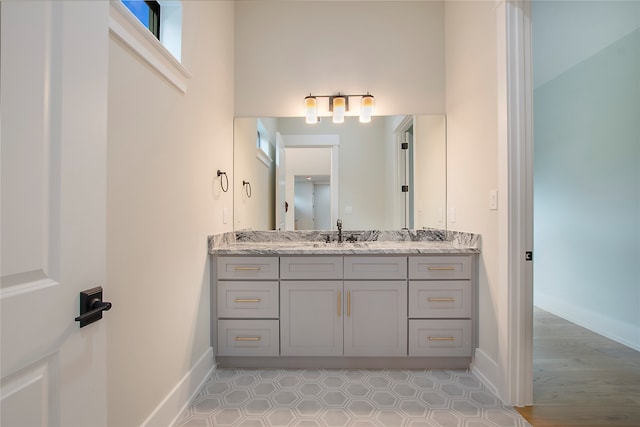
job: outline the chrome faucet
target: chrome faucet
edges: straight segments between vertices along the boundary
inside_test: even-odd
[[[342,220],[340,219],[337,220],[338,236],[338,243],[342,243],[343,242],[342,235]]]

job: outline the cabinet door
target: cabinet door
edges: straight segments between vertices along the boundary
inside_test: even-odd
[[[407,356],[407,281],[344,281],[345,292],[344,343],[344,356]]]
[[[343,352],[343,324],[342,281],[315,281],[282,281],[280,286],[281,330],[281,356],[341,356]]]

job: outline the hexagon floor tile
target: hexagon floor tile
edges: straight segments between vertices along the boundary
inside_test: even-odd
[[[239,369],[217,369],[187,409],[179,417],[175,427],[250,427],[296,427],[300,426],[339,427],[532,427],[529,423],[510,407],[504,406],[469,371],[411,370],[292,370],[270,369],[259,370]]]

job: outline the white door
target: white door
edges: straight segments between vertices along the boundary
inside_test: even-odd
[[[106,426],[106,321],[113,311],[104,314],[104,319],[81,329],[74,318],[79,315],[79,292],[102,284],[106,301],[110,294],[105,285],[107,72],[108,50],[108,2],[1,1],[1,93],[2,115],[1,142],[1,272],[0,291],[1,333],[1,425],[8,427],[29,426]]]

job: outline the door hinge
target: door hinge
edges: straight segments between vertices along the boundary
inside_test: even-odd
[[[409,148],[409,144],[407,142],[403,142],[402,144],[401,142],[401,149],[406,150]]]
[[[409,191],[409,187],[408,185],[404,185],[401,187],[401,191],[403,192],[407,192]]]
[[[533,252],[531,251],[526,251],[525,254],[525,261],[532,261],[533,259]]]

